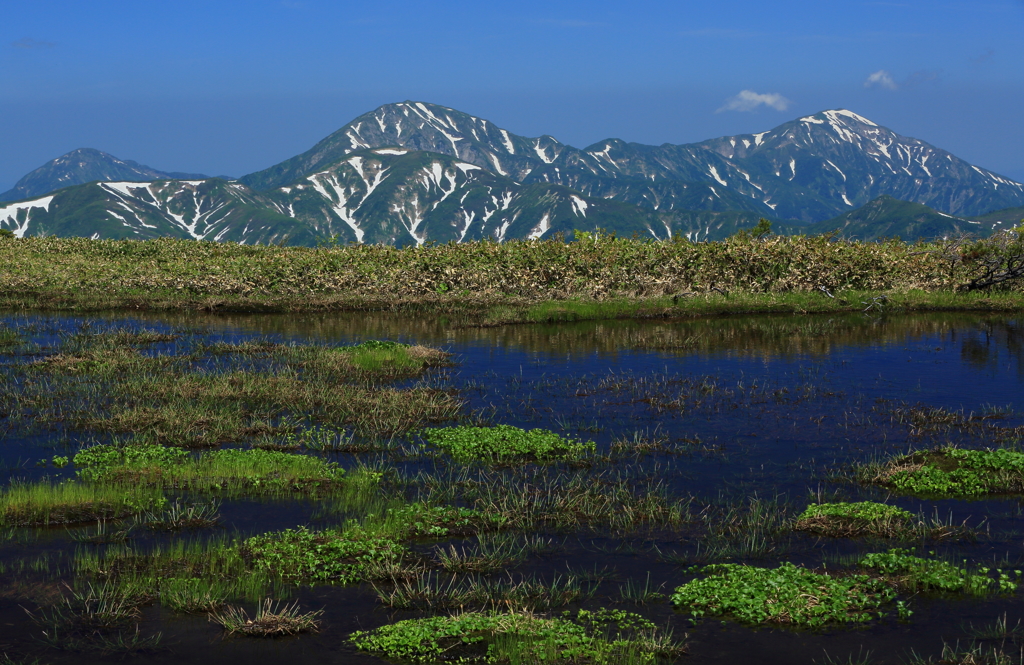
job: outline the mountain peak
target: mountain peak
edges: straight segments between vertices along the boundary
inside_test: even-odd
[[[864,125],[875,127],[879,127],[876,123],[854,112],[842,108],[836,109],[825,110],[816,114],[799,118],[799,122],[814,124],[840,124],[849,125],[851,121]]]
[[[206,179],[206,175],[171,172],[163,172],[130,160],[123,160],[94,148],[78,148],[52,160],[21,178],[12,189],[0,195],[0,201],[10,201],[30,199],[62,188],[94,181],[150,181],[166,179]]]

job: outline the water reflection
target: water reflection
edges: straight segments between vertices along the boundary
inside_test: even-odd
[[[726,355],[756,359],[805,357],[823,358],[842,348],[910,344],[928,339],[960,345],[963,361],[979,368],[1010,359],[1024,372],[1024,330],[1019,317],[1002,314],[945,313],[908,314],[874,318],[863,315],[741,316],[706,319],[638,321],[599,321],[564,324],[530,324],[480,328],[453,327],[446,319],[377,313],[340,313],[290,315],[286,314],[220,315],[188,313],[150,313],[138,315],[139,321],[174,326],[197,327],[215,331],[232,331],[283,338],[351,343],[371,338],[399,339],[434,345],[467,345],[568,357],[609,356],[635,351],[651,351],[673,355]],[[99,316],[113,320],[124,320],[123,312]]]

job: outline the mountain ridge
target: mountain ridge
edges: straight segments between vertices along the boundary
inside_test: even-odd
[[[300,155],[236,180],[199,177],[173,179],[164,173],[96,151],[74,150],[37,177],[37,185],[49,177],[72,178],[75,163],[90,166],[76,176],[105,176],[0,207],[0,225],[22,236],[46,234],[147,238],[168,235],[201,239],[312,244],[326,240],[402,245],[482,239],[534,238],[595,228],[662,239],[680,235],[692,240],[721,239],[765,216],[784,233],[809,232],[829,223],[859,237],[961,233],[965,229],[986,232],[1003,218],[974,223],[966,218],[995,209],[1011,212],[1024,205],[1024,186],[965,162],[925,142],[899,135],[851,111],[835,109],[797,118],[764,132],[724,137],[693,144],[649,146],[610,138],[579,150],[548,136],[520,137],[488,121],[445,107],[409,101],[384,105],[353,120]]]
[[[115,181],[120,180],[149,181],[169,179],[199,180],[210,178],[206,175],[177,172],[163,172],[130,160],[122,160],[107,153],[91,148],[79,148],[54,159],[23,176],[12,189],[0,194],[0,202],[24,200],[44,195],[65,187],[96,181]]]

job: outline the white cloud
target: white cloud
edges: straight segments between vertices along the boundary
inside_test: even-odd
[[[762,94],[749,90],[743,90],[738,94],[726,100],[725,104],[715,112],[732,111],[751,112],[763,105],[781,111],[786,110],[792,102],[778,93],[768,93]]]
[[[890,90],[896,90],[898,86],[888,71],[883,69],[870,74],[864,83],[864,87],[881,87]]]

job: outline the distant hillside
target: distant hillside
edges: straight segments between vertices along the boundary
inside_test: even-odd
[[[997,213],[969,219],[942,213],[922,204],[904,201],[884,194],[861,207],[832,219],[806,226],[802,233],[817,234],[838,230],[843,237],[862,240],[876,240],[882,238],[898,237],[906,241],[925,240],[968,234],[985,237],[1004,226],[1000,220],[1004,215]]]
[[[201,180],[209,176],[176,172],[163,172],[129,160],[122,160],[101,151],[82,147],[52,160],[21,178],[12,189],[0,195],[0,201],[17,201],[43,195],[65,187],[96,181],[151,181],[169,179]]]

